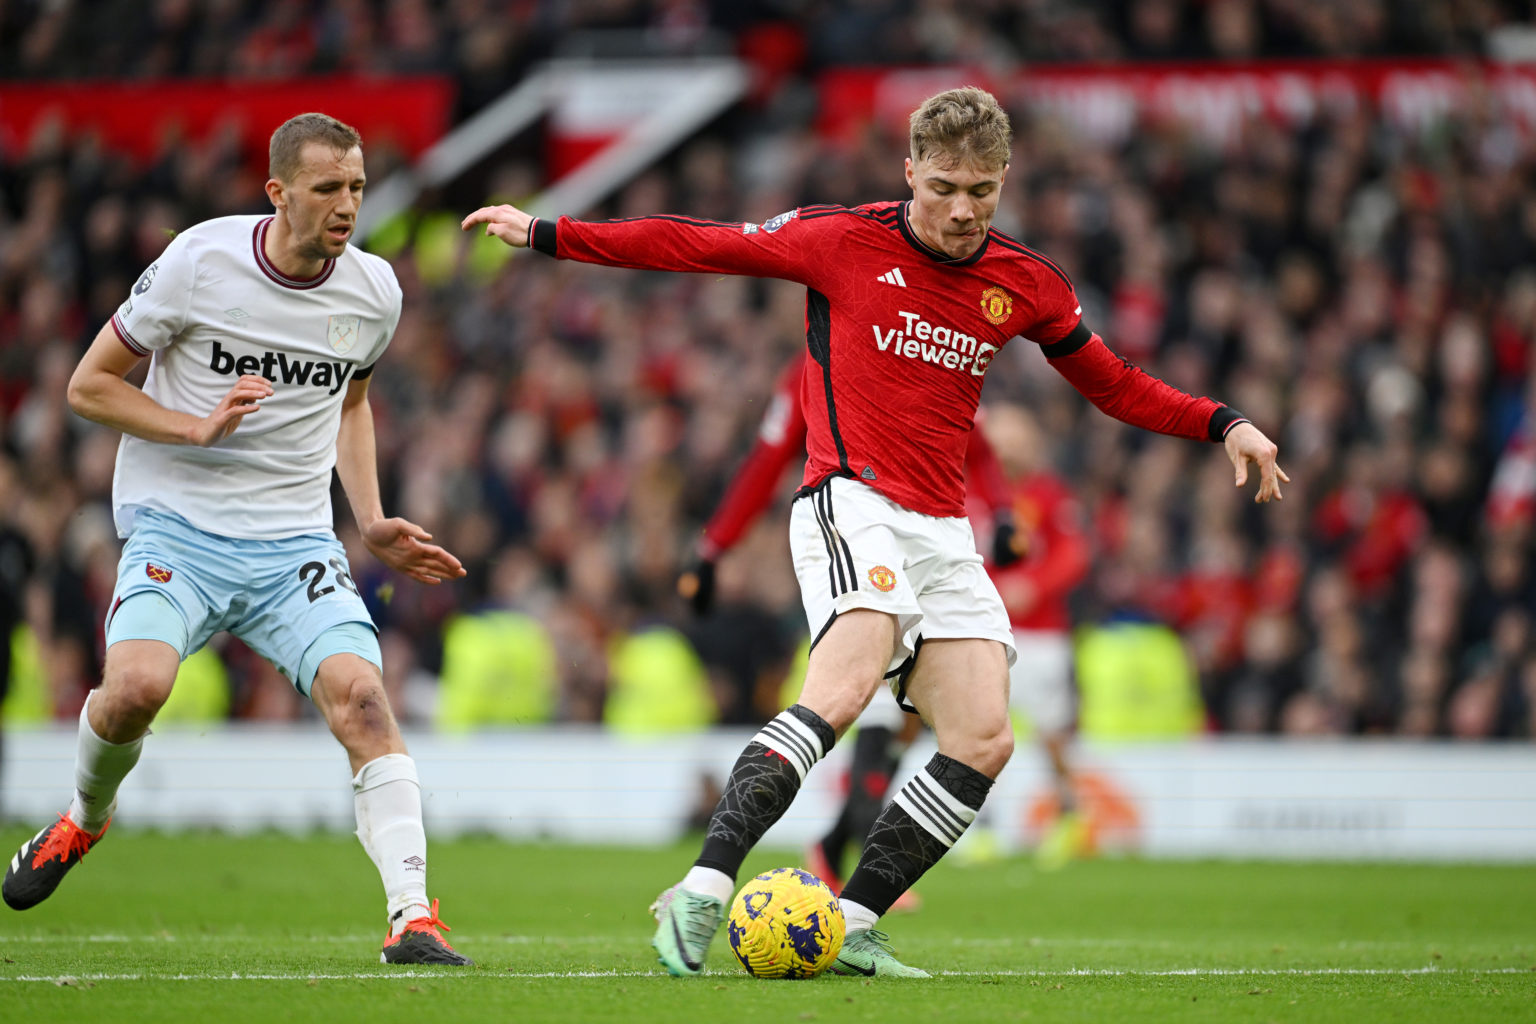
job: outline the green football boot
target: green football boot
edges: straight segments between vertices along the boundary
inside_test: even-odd
[[[929,978],[927,971],[905,965],[896,959],[886,934],[876,929],[865,929],[848,933],[838,957],[829,969],[833,973],[845,976],[896,978]]]
[[[678,976],[694,976],[702,973],[710,944],[723,922],[725,907],[719,899],[686,890],[676,885],[663,892],[649,908],[659,924],[651,944],[669,973]]]

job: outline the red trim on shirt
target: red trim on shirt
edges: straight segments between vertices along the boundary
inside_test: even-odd
[[[110,322],[121,343],[132,353],[140,357],[146,357],[150,355],[149,351],[139,346],[137,342],[132,339],[131,335],[121,322],[118,314],[114,314]]]
[[[267,258],[264,247],[267,230],[275,217],[268,217],[258,222],[253,231],[253,252],[257,265],[268,278],[284,287],[296,290],[306,290],[314,288],[323,283],[333,272],[336,260],[332,259],[325,260],[321,271],[309,278],[295,278],[284,274]]]

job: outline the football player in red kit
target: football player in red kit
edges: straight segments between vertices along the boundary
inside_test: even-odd
[[[761,422],[755,442],[698,538],[695,563],[679,577],[678,591],[701,616],[713,606],[715,561],[738,543],[772,501],[786,467],[805,458],[807,425],[800,408],[800,386],[808,356],[800,355],[782,371]],[[842,887],[844,855],[850,841],[861,841],[877,817],[900,760],[917,733],[918,719],[903,713],[890,692],[880,688],[857,720],[857,733],[849,763],[847,794],[832,828],[809,848],[806,865],[837,893]],[[1008,567],[1020,558],[1014,545],[1013,510],[1015,496],[1005,484],[1001,466],[985,431],[974,430],[966,450],[966,475],[973,497],[984,505],[993,524],[993,568]],[[911,911],[918,906],[917,894],[909,889],[892,907]],[[1053,763],[1066,764],[1062,758],[1053,756]]]
[[[1223,443],[1240,487],[1256,468],[1260,503],[1281,496],[1276,446],[1233,408],[1177,390],[1116,356],[1085,322],[1069,277],[1051,261],[991,226],[1009,164],[1012,126],[994,96],[969,86],[929,97],[912,115],[906,176],[912,199],[853,207],[807,205],[758,224],[725,223],[680,216],[650,216],[604,223],[539,219],[506,204],[474,211],[461,224],[555,257],[620,267],[777,277],[805,284],[808,361],[800,395],[808,429],[806,475],[791,514],[791,546],[813,643],[801,699],[758,731],[732,770],[694,866],[653,904],[658,926],[652,943],[671,974],[699,975],[747,853],[790,805],[808,773],[886,682],[935,730],[939,753],[899,790],[875,823],[841,897],[848,933],[832,971],[864,977],[927,977],[926,972],[897,960],[877,920],[967,829],[1014,748],[1007,693],[1014,638],[1003,602],[984,569],[964,508],[964,457],[987,367],[1013,337],[1039,345],[1052,366],[1101,410],[1125,422],[1169,435]]]

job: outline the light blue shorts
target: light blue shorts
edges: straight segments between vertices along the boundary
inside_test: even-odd
[[[106,621],[106,646],[123,640],[152,639],[170,644],[184,659],[201,648],[215,632],[226,629],[272,663],[307,697],[319,663],[331,654],[349,651],[380,667],[383,661],[371,617],[353,582],[343,546],[330,532],[273,540],[227,538],[199,530],[174,514],[145,510],[139,513],[121,555],[116,586]],[[140,595],[159,595],[160,600],[139,600]]]

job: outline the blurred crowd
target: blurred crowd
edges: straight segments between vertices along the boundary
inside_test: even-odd
[[[191,74],[269,78],[321,73],[446,73],[458,76],[470,106],[510,85],[529,63],[557,51],[582,31],[623,29],[647,31],[668,47],[700,46],[721,38],[745,51],[798,52],[807,70],[857,63],[950,63],[1287,58],[1428,55],[1486,56],[1529,27],[1529,6],[1512,0],[1097,0],[504,0],[109,0],[6,0],[0,3],[0,77],[16,79],[138,79]]]
[[[997,225],[1062,264],[1076,284],[1087,320],[1117,352],[1180,387],[1230,402],[1277,441],[1290,479],[1283,502],[1255,508],[1219,448],[1141,434],[1096,412],[1020,340],[990,368],[983,402],[1025,405],[1044,424],[1054,464],[1082,500],[1095,542],[1094,572],[1073,603],[1081,624],[1160,621],[1181,634],[1197,669],[1209,729],[1231,732],[1529,738],[1536,733],[1536,537],[1536,143],[1490,111],[1409,132],[1364,108],[1324,113],[1297,132],[1255,116],[1225,152],[1173,123],[1144,124],[1122,144],[1093,143],[1038,109],[1015,108],[1015,153]],[[674,593],[698,531],[751,440],[778,371],[804,343],[803,289],[781,282],[613,271],[484,249],[441,228],[484,199],[437,196],[396,225],[387,250],[407,295],[400,327],[372,382],[386,510],[422,523],[471,570],[464,582],[433,588],[386,577],[357,542],[338,491],[340,531],[383,634],[387,679],[404,719],[459,724],[496,720],[498,699],[514,721],[625,721],[626,709],[674,708],[677,725],[756,721],[773,711],[805,628],[787,552],[787,499],[719,566],[720,609],[699,621]],[[1513,4],[1303,0],[1147,0],[1126,4],[955,2],[465,2],[163,3],[152,4],[142,40],[115,32],[104,49],[81,48],[120,4],[0,2],[0,73],[29,78],[427,70],[455,75],[467,96],[489,98],[573,28],[621,26],[749,39],[769,25],[795,28],[787,90],[851,51],[870,61],[1178,58],[1481,53],[1493,32],[1524,29]],[[64,386],[79,354],[175,230],[209,216],[269,208],[246,155],[226,140],[180,144],[146,167],[54,130],[0,156],[0,626],[15,631],[12,664],[44,681],[52,715],[72,716],[100,671],[101,624],[119,552],[108,509],[115,437],[68,412]],[[772,96],[704,132],[588,217],[674,212],[758,222],[800,203],[902,199],[905,140],[875,128],[835,146]],[[219,640],[234,716],[281,719],[306,713],[285,682],[236,642]],[[536,165],[507,165],[493,177],[510,201],[538,182]]]

